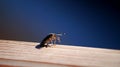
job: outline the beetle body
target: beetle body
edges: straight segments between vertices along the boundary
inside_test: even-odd
[[[56,34],[52,33],[48,35],[42,40],[42,41],[38,46],[37,44],[36,48],[46,47],[46,48],[51,45],[48,44],[54,44],[54,46],[57,40],[58,40],[59,43],[60,41],[60,36],[59,38]]]

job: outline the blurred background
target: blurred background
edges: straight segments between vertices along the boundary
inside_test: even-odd
[[[44,37],[50,33],[67,33],[61,37],[62,42],[59,44],[70,45],[81,46],[94,47],[103,48],[116,49],[120,49],[120,23],[119,25],[120,19],[120,8],[119,6],[120,2],[116,0],[111,1],[101,0],[0,0],[0,39],[7,40],[27,41],[34,42],[41,42]]]

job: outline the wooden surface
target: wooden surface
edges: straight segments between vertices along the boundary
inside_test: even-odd
[[[4,66],[8,67],[15,66],[32,67],[64,67],[120,67],[120,50],[103,49],[97,48],[83,47],[62,45],[58,45],[55,47],[44,48],[40,49],[36,49],[35,46],[40,43],[31,42],[17,41],[4,40],[0,40],[0,67]]]

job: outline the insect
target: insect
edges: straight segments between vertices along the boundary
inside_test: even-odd
[[[60,41],[60,37],[58,37],[63,35],[61,34],[50,33],[50,34],[45,37],[40,44],[35,47],[37,48],[46,47],[47,49],[48,45],[50,47],[49,43],[50,44],[51,44],[55,45],[57,40],[59,43]]]

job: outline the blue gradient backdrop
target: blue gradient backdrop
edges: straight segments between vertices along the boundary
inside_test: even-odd
[[[101,48],[120,49],[120,24],[119,26],[120,18],[120,11],[119,2],[114,0],[113,1],[99,0],[0,0],[0,16],[1,14],[0,21],[0,39],[17,40],[28,41],[37,42],[41,42],[42,39],[48,34],[52,32],[53,33],[66,33],[66,35],[62,36],[62,40],[61,44],[73,45],[80,46],[98,47]]]

